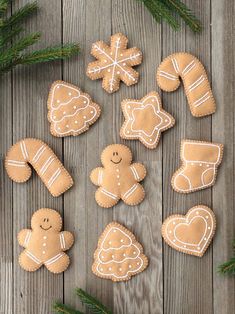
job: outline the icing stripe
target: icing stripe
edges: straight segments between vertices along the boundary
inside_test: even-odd
[[[50,156],[43,165],[41,169],[41,174],[43,175],[46,171],[50,165],[55,159],[53,156]]]
[[[25,248],[28,244],[31,236],[31,231],[28,231],[26,237],[25,236],[24,246]]]
[[[102,180],[103,174],[102,170],[99,169],[98,180],[98,185],[101,185],[102,184]]]
[[[185,75],[189,72],[194,68],[196,64],[195,65],[195,60],[192,60],[185,68],[182,72],[183,75]]]
[[[189,86],[189,91],[191,91],[200,85],[205,79],[202,74],[196,81]]]
[[[171,75],[171,74],[164,71],[160,71],[160,74],[159,75],[168,79],[173,80],[177,80],[177,77],[173,75]]]
[[[195,101],[193,105],[196,107],[200,106],[200,105],[210,98],[209,92],[206,93],[200,98],[196,101]]]
[[[176,59],[174,58],[173,57],[172,62],[173,66],[176,73],[179,73],[179,67]]]
[[[24,167],[27,165],[23,164],[18,164],[10,162],[8,162],[9,167],[10,166],[20,167]]]
[[[107,189],[102,188],[101,191],[102,193],[106,195],[115,200],[117,199],[117,196],[106,190]]]
[[[40,264],[42,262],[30,252],[29,251],[25,251],[26,255],[33,260],[36,264]]]
[[[45,262],[45,265],[52,265],[50,264],[54,263],[64,255],[61,253],[60,253],[57,255]]]
[[[20,142],[21,151],[24,159],[27,159],[28,157],[28,155],[24,141]]]
[[[48,182],[48,187],[50,187],[58,177],[61,173],[61,169],[59,167],[51,177]]]
[[[134,176],[136,180],[139,180],[140,179],[137,171],[134,167],[135,166],[132,166],[130,167]]]
[[[37,162],[45,150],[46,148],[43,144],[38,150],[32,160],[32,162]]]
[[[61,248],[64,249],[65,249],[65,241],[63,233],[61,233],[60,236],[60,240]]]
[[[137,184],[135,184],[123,195],[124,196],[122,197],[127,199],[137,188]]]
[[[25,165],[25,162],[23,161],[9,160],[8,158],[8,162],[17,164],[21,164]]]

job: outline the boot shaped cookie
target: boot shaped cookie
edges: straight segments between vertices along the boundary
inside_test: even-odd
[[[59,213],[53,209],[43,208],[34,213],[31,220],[31,225],[32,229],[23,229],[18,233],[18,243],[26,249],[19,255],[19,262],[22,268],[27,271],[35,271],[41,267],[44,264],[48,270],[54,273],[60,273],[66,270],[70,262],[68,255],[63,252],[67,250],[73,245],[74,239],[73,235],[67,231],[60,232],[62,225],[62,219]]]
[[[94,185],[100,186],[96,192],[95,197],[98,204],[102,207],[108,208],[114,206],[121,198],[127,205],[137,205],[144,199],[145,193],[143,187],[138,182],[142,181],[146,175],[146,169],[141,163],[135,163],[131,164],[132,156],[130,149],[124,145],[118,144],[114,144],[106,147],[102,153],[101,160],[104,167],[95,168],[91,173],[90,178]]]
[[[216,108],[215,102],[210,86],[207,75],[203,66],[199,60],[194,56],[190,54],[186,53],[175,53],[165,58],[158,68],[157,73],[157,82],[161,89],[165,91],[170,92],[175,90],[180,86],[180,77],[183,82],[185,91],[192,115],[196,117],[200,117],[204,116],[209,115],[215,112]]]
[[[207,188],[214,185],[216,179],[217,169],[222,160],[223,152],[223,145],[221,144],[206,142],[190,140],[183,140],[181,144],[181,151],[180,156],[183,163],[182,167],[175,172],[172,178],[172,186],[175,191],[182,193],[187,193]]]
[[[122,281],[129,280],[132,276],[137,274],[143,271],[148,265],[148,261],[147,257],[143,253],[143,248],[132,233],[122,225],[116,222],[112,222],[107,225],[104,231],[99,239],[98,246],[95,252],[94,257],[94,262],[92,268],[93,273],[102,278],[109,279],[113,281]]]
[[[13,145],[8,152],[5,161],[5,167],[9,177],[14,181],[19,183],[26,182],[30,177],[32,172],[30,167],[28,163],[32,165],[52,195],[56,197],[60,195],[70,188],[73,184],[73,180],[68,172],[64,167],[52,150],[45,143],[40,140],[32,138],[27,138],[20,141]]]

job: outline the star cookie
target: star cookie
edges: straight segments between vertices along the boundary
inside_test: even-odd
[[[168,217],[164,222],[162,226],[162,235],[166,243],[174,249],[184,253],[197,256],[202,257],[211,242],[215,232],[216,226],[216,221],[215,216],[211,209],[206,206],[202,205],[197,205],[189,210],[186,215],[173,215]]]
[[[135,47],[128,49],[127,48],[128,39],[122,33],[117,33],[111,37],[110,47],[103,42],[104,41],[99,41],[93,44],[92,47],[91,54],[99,61],[95,61],[88,64],[87,72],[87,76],[93,80],[104,78],[103,79],[102,87],[109,93],[113,93],[119,89],[120,81],[122,81],[128,86],[135,84],[138,81],[139,73],[132,69],[133,66],[139,65],[142,61],[142,54],[140,50]]]
[[[156,148],[160,139],[161,132],[165,131],[173,126],[175,122],[174,118],[162,108],[161,101],[158,92],[152,91],[140,100],[132,99],[127,99],[122,101],[122,109],[125,119],[125,121],[121,128],[120,132],[120,136],[124,139],[134,140],[139,139],[147,148],[152,149]]]
[[[59,137],[63,137],[71,135],[76,136],[88,130],[90,125],[94,124],[99,117],[101,112],[101,110],[99,106],[91,100],[91,98],[88,94],[84,93],[77,87],[73,85],[63,81],[55,81],[52,85],[49,93],[48,102],[48,119],[51,124],[50,130],[52,135]]]

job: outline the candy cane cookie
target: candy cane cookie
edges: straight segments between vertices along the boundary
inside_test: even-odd
[[[30,178],[31,174],[31,168],[28,163],[34,168],[52,195],[56,197],[62,194],[67,190],[73,185],[73,179],[52,150],[51,150],[47,144],[40,140],[32,138],[28,138],[21,140],[12,146],[8,152],[5,159],[5,167],[9,177],[14,181],[19,183],[26,182]]]
[[[156,78],[157,78],[157,82],[161,89],[168,92],[172,92],[178,88],[180,84],[180,78],[182,79],[184,86],[185,91],[192,115],[196,117],[201,117],[209,115],[215,112],[216,108],[215,102],[207,75],[205,70],[201,62],[194,56],[188,53],[179,52],[171,55],[164,59],[162,63],[158,67]]]

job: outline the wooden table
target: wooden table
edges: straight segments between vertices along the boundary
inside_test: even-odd
[[[2,161],[7,150],[16,141],[25,137],[40,138],[49,144],[70,171],[75,180],[75,186],[59,198],[53,198],[36,174],[25,184],[14,184],[7,176],[2,162],[1,167],[1,199],[0,239],[1,278],[0,313],[40,314],[51,313],[51,303],[57,299],[83,309],[73,292],[74,287],[81,287],[101,300],[116,313],[135,314],[139,313],[192,314],[231,314],[235,312],[235,278],[225,278],[217,273],[218,265],[232,255],[232,241],[235,235],[234,195],[235,191],[234,171],[235,167],[234,89],[235,35],[234,21],[235,8],[234,1],[208,0],[186,1],[203,23],[204,29],[200,35],[195,35],[183,25],[181,31],[175,33],[165,24],[157,25],[143,5],[134,0],[40,0],[41,12],[27,23],[27,31],[42,30],[43,35],[40,47],[61,42],[80,42],[82,54],[67,61],[19,68],[1,78],[1,151]],[[175,127],[165,132],[157,149],[150,151],[137,141],[122,141],[118,135],[123,119],[119,104],[123,98],[140,98],[150,91],[158,89],[155,79],[156,68],[164,57],[176,51],[186,51],[198,56],[207,69],[217,104],[217,110],[215,114],[206,118],[194,118],[189,111],[183,88],[173,93],[162,93],[163,105],[176,119]],[[31,215],[42,206],[59,210],[64,219],[64,229],[75,233],[76,241],[70,253],[72,264],[64,274],[54,275],[43,268],[34,273],[27,273],[19,267],[18,256],[21,251],[16,238],[18,231],[30,225]],[[147,194],[145,200],[140,206],[130,207],[121,202],[112,209],[101,209],[94,200],[95,188],[89,180],[90,171],[100,163],[100,153],[107,144],[122,142],[128,145],[133,152],[135,160],[143,162],[149,171],[144,183]],[[97,278],[91,271],[94,251],[100,234],[108,222],[119,221],[132,230],[143,245],[151,263],[147,270],[126,283],[115,283]],[[90,53],[92,43],[100,39],[109,41],[110,35],[121,31],[129,37],[129,47],[136,46],[143,50],[144,59],[142,65],[138,67],[140,82],[132,87],[121,86],[120,90],[109,96],[101,87],[101,81],[92,81],[84,75],[88,62],[92,60]],[[55,138],[50,133],[47,118],[47,95],[51,83],[59,78],[72,83],[89,93],[102,108],[101,118],[88,132],[78,137]],[[184,138],[206,140],[225,143],[224,157],[214,188],[186,195],[181,195],[173,191],[170,184],[172,174],[179,166],[180,141]],[[215,239],[202,259],[177,252],[163,243],[160,231],[162,220],[172,213],[184,213],[198,202],[212,207],[217,217],[218,226]],[[27,2],[26,0],[14,1],[13,10]]]

